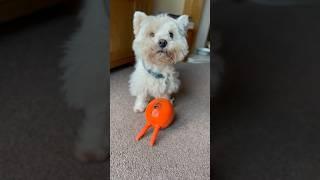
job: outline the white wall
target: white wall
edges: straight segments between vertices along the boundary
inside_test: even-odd
[[[153,0],[154,2],[154,13],[158,13],[163,12],[174,14],[183,14],[185,0]]]

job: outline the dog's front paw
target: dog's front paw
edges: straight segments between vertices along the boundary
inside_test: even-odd
[[[135,99],[135,103],[133,109],[134,112],[139,113],[144,112],[145,109],[147,105],[147,99],[149,99],[145,96],[137,96],[136,101]]]
[[[176,98],[172,97],[171,96],[170,101],[174,106],[175,104],[175,99]]]
[[[145,106],[141,105],[136,105],[133,107],[133,111],[136,113],[140,113],[144,112],[145,108]]]

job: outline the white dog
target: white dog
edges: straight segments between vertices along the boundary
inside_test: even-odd
[[[66,101],[72,107],[84,110],[85,115],[82,126],[79,131],[78,140],[76,144],[76,157],[82,161],[101,161],[106,159],[108,153],[107,122],[107,102],[108,104],[107,93],[109,83],[107,82],[108,62],[108,40],[108,26],[107,8],[108,3],[104,3],[104,1],[86,0],[80,14],[81,26],[76,33],[75,32],[67,44],[66,51],[66,55],[62,61],[62,66],[64,70],[63,78],[64,82],[63,89],[66,95]]]
[[[150,97],[154,97],[156,98],[161,97],[169,99],[172,94],[177,92],[181,83],[178,78],[178,74],[173,67],[174,64],[184,59],[188,52],[188,44],[186,40],[186,29],[189,21],[187,15],[183,15],[176,19],[172,18],[165,14],[154,16],[148,16],[144,13],[138,11],[134,13],[133,26],[135,38],[133,42],[133,49],[135,53],[136,59],[135,71],[132,74],[129,81],[129,88],[131,95],[136,96],[136,100],[133,108],[134,112],[142,112],[144,111]]]

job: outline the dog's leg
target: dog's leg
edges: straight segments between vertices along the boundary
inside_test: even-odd
[[[171,102],[174,106],[175,104],[175,97],[173,95],[170,99]]]
[[[107,152],[108,146],[106,130],[107,131],[107,117],[106,107],[103,105],[90,105],[85,108],[85,117],[82,128],[79,134],[79,138],[76,146],[76,150],[75,154],[78,159],[85,162],[96,161],[104,161],[107,157]]]
[[[133,107],[134,112],[144,112],[145,109],[147,105],[148,101],[148,96],[145,94],[140,94],[142,95],[138,95],[136,98],[134,108]]]

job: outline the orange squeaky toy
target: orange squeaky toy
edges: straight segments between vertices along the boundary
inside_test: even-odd
[[[152,125],[154,129],[152,136],[150,140],[150,145],[153,146],[154,144],[160,129],[162,129],[166,128],[170,125],[173,120],[174,114],[174,109],[172,104],[169,99],[161,98],[154,98],[147,106],[145,112],[146,123],[145,125],[137,135],[135,139],[137,140],[137,141],[141,139],[148,129],[149,129]]]

